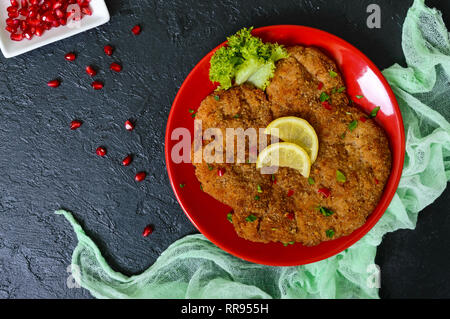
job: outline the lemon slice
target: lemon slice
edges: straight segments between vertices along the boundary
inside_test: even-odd
[[[292,117],[282,117],[275,120],[270,123],[265,130],[265,134],[268,134],[276,136],[283,141],[296,144],[302,147],[308,154],[311,160],[311,163],[314,163],[317,157],[319,147],[319,143],[317,135],[314,129],[306,120],[296,117],[290,116]]]
[[[310,172],[311,162],[310,158],[308,154],[303,148],[296,144],[285,142],[280,143],[276,143],[272,144],[259,153],[256,164],[256,168],[262,169],[266,167],[287,167],[292,168],[297,170],[305,177],[309,177]]]

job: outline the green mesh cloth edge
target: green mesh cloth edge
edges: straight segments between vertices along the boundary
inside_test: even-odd
[[[450,48],[449,35],[439,11],[425,6],[424,0],[416,0],[409,10],[403,27],[402,44],[408,67],[403,68],[397,64],[383,71],[398,100],[404,120],[406,139],[406,154],[405,165],[398,189],[387,211],[376,225],[365,237],[348,249],[335,256],[313,264],[295,267],[272,267],[253,264],[234,257],[218,248],[201,235],[186,236],[171,245],[150,268],[141,274],[129,277],[113,270],[107,263],[96,245],[84,232],[71,213],[61,210],[55,213],[64,215],[73,226],[79,242],[73,253],[72,262],[73,275],[79,284],[90,291],[93,296],[99,298],[378,298],[378,289],[370,284],[376,250],[384,234],[399,229],[415,229],[418,213],[441,195],[450,179],[450,125],[447,120],[450,103]]]

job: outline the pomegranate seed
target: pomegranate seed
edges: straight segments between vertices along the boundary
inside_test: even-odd
[[[225,168],[219,168],[217,172],[217,175],[220,177],[222,177],[225,173],[226,172]]]
[[[6,30],[10,33],[14,33],[17,32],[17,28],[12,26],[7,25],[5,29]]]
[[[105,85],[101,82],[99,81],[95,81],[91,84],[92,86],[95,90],[99,90],[103,88],[104,86]]]
[[[106,55],[110,56],[112,55],[114,50],[112,46],[108,45],[107,44],[104,48],[104,51]]]
[[[294,190],[289,190],[287,194],[288,197],[290,197],[294,195]]]
[[[129,120],[128,119],[125,123],[125,126],[126,130],[131,131],[135,128],[134,124]]]
[[[52,80],[47,83],[47,84],[49,87],[56,88],[60,86],[60,81],[58,80]]]
[[[367,117],[363,116],[361,116],[359,120],[364,123],[365,122],[367,121]]]
[[[122,165],[125,166],[129,166],[131,163],[133,158],[131,154],[129,155],[122,160]]]
[[[379,184],[379,181],[376,177],[374,180],[377,185]]]
[[[14,41],[22,41],[24,37],[23,38],[23,34],[19,33],[14,33],[10,35],[10,39]]]
[[[72,53],[67,53],[64,58],[68,61],[74,61],[76,59],[76,55],[75,54],[71,52]]]
[[[20,6],[19,5],[18,1],[16,0],[10,0],[11,6],[16,7]]]
[[[318,188],[318,193],[322,194],[325,198],[328,198],[330,196],[331,192],[329,189],[325,188],[320,188],[319,190]]]
[[[92,10],[88,7],[83,7],[82,6],[81,11],[83,14],[91,16],[92,14]]]
[[[6,24],[9,26],[19,27],[18,26],[20,22],[20,20],[16,19],[8,18],[6,20]]]
[[[97,71],[91,66],[87,66],[86,69],[85,68],[87,74],[91,76],[95,76],[97,73]]]
[[[328,101],[324,101],[323,103],[322,101],[322,105],[325,109],[329,110],[332,110],[332,108],[329,102]]]
[[[120,64],[116,63],[112,63],[110,66],[110,69],[113,71],[117,72],[121,72],[122,70],[122,66]]]
[[[33,38],[33,34],[29,31],[28,30],[23,33],[23,34],[26,39],[31,40]]]
[[[139,35],[141,32],[141,27],[139,25],[135,25],[132,29],[133,30],[131,30],[134,35]]]
[[[151,225],[147,225],[144,229],[144,230],[142,234],[144,237],[148,237],[151,233],[152,235],[153,229]]]
[[[144,172],[140,172],[135,175],[135,180],[136,182],[140,182],[144,180],[146,177],[146,173]]]
[[[99,147],[96,149],[96,153],[97,155],[102,157],[106,155],[107,153],[106,149],[103,147]]]
[[[291,220],[294,220],[295,216],[295,214],[293,213],[286,213],[285,216],[286,217]]]
[[[71,130],[75,130],[79,128],[80,126],[81,128],[82,122],[77,120],[73,120],[71,123],[70,128]]]

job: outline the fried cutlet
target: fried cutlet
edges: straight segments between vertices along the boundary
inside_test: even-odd
[[[273,78],[265,93],[248,85],[236,86],[228,90],[208,96],[202,103],[197,113],[197,118],[202,120],[203,130],[216,127],[226,136],[225,128],[264,128],[274,119],[285,116],[295,116],[306,119],[316,130],[319,140],[319,151],[317,159],[311,168],[310,180],[305,178],[293,169],[281,167],[275,175],[265,175],[258,171],[254,163],[196,163],[196,174],[205,192],[233,208],[232,221],[238,235],[246,239],[257,242],[299,242],[309,246],[347,235],[364,224],[367,217],[376,207],[388,178],[391,166],[391,156],[386,134],[372,119],[366,118],[362,111],[350,103],[345,91],[344,82],[335,63],[318,49],[296,46],[288,48],[291,57],[279,61]],[[346,178],[345,182],[337,181],[336,171],[342,172]],[[357,120],[357,127],[349,130],[349,123]],[[321,100],[324,91],[329,98],[325,104]],[[325,198],[323,189],[331,194]],[[217,169],[223,170],[224,174],[218,175]],[[210,142],[205,141],[203,148]],[[247,160],[251,157],[246,152]]]

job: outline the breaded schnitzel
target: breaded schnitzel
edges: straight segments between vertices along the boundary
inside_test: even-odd
[[[335,63],[318,49],[296,46],[288,48],[289,58],[278,61],[274,77],[265,92],[247,85],[236,86],[226,91],[216,92],[206,98],[198,109],[197,118],[202,120],[203,128],[219,128],[225,137],[225,128],[264,128],[274,119],[285,116],[295,116],[307,120],[314,128],[318,136],[320,145],[316,162],[312,165],[310,179],[304,178],[296,170],[280,167],[277,173],[272,175],[261,174],[254,163],[210,164],[204,162],[196,165],[196,175],[207,193],[233,208],[232,221],[238,235],[246,239],[257,242],[277,242],[288,243],[299,242],[309,246],[318,244],[323,241],[335,239],[349,234],[364,224],[368,215],[374,210],[381,196],[389,175],[391,166],[391,156],[387,137],[382,129],[355,106],[351,105],[345,92],[344,82]],[[338,171],[342,178],[337,178]]]

